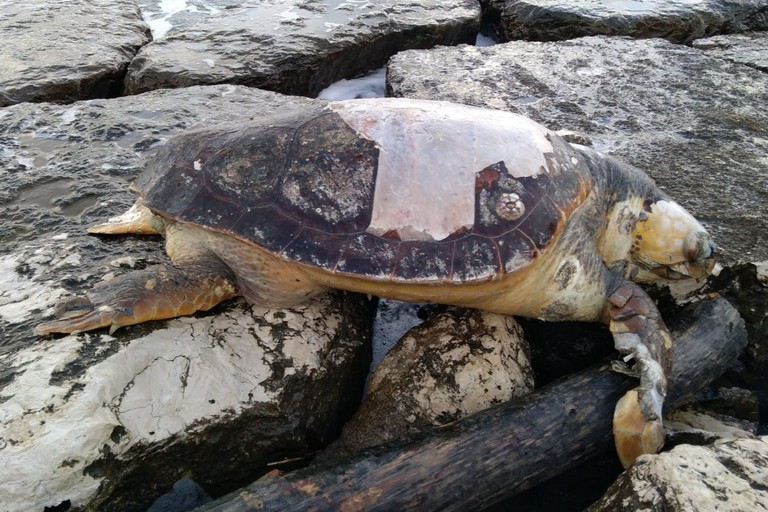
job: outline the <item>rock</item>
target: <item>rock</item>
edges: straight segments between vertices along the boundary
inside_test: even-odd
[[[756,424],[724,417],[716,417],[688,406],[682,409],[673,411],[665,415],[665,428],[666,434],[665,449],[682,444],[704,445],[709,444],[716,440],[752,437],[756,434]]]
[[[533,370],[536,375],[536,383],[538,387],[615,356],[615,347],[613,338],[606,326],[602,324],[579,322],[548,322],[526,318],[519,318],[518,321],[524,330],[524,336],[531,348]]]
[[[534,384],[534,376],[530,365],[528,345],[522,336],[522,330],[512,317],[473,310],[451,307],[432,316],[424,323],[411,329],[387,354],[370,380],[368,391],[359,410],[345,426],[341,438],[328,447],[323,458],[330,459],[347,456],[365,448],[407,438],[430,427],[447,424],[494,405],[531,392]]]
[[[32,327],[50,313],[53,303],[66,293],[80,293],[102,279],[168,260],[157,237],[99,237],[84,235],[84,227],[125,210],[135,199],[127,185],[139,171],[144,154],[173,134],[191,126],[238,121],[311,101],[235,86],[214,86],[155,92],[127,98],[78,102],[68,106],[26,103],[2,109],[0,175],[3,182],[0,257],[0,404],[0,495],[9,510],[26,510],[64,504],[101,510],[144,510],[182,476],[190,476],[210,494],[220,494],[248,482],[268,469],[267,464],[318,449],[335,435],[359,399],[369,361],[370,309],[366,300],[351,294],[329,295],[294,310],[268,311],[235,301],[198,316],[123,328],[112,337],[103,332],[53,339],[33,336]]]
[[[644,169],[665,189],[709,228],[720,248],[722,262],[768,260],[768,160],[768,111],[762,106],[768,103],[768,76],[752,68],[724,61],[698,50],[660,40],[635,40],[619,38],[589,37],[562,42],[542,43],[516,41],[487,48],[464,47],[402,52],[391,59],[388,69],[388,87],[393,95],[445,100],[509,110],[527,115],[555,130],[568,129],[586,134],[596,148]]]
[[[365,350],[370,319],[364,299],[354,295],[327,294],[298,308],[269,310],[239,304],[225,307],[218,314],[175,319],[145,335],[86,334],[42,341],[4,356],[1,369],[6,376],[0,394],[3,404],[0,414],[0,493],[8,510],[39,510],[68,501],[74,506],[96,510],[143,511],[179,477],[191,477],[214,496],[230,491],[275,467],[285,457],[303,457],[336,435],[343,419],[356,404],[369,359]]]
[[[707,291],[717,293],[728,299],[738,310],[745,322],[749,336],[749,343],[742,356],[743,366],[736,372],[732,372],[730,377],[737,384],[754,391],[759,399],[760,407],[760,417],[768,418],[768,262],[741,264],[726,268],[715,278],[708,283]]]
[[[394,0],[386,3],[303,0],[282,1],[271,0],[250,3],[243,7],[228,9],[188,28],[145,46],[130,65],[126,79],[126,93],[131,94],[160,88],[183,87],[199,84],[236,83],[287,93],[313,96],[334,81],[358,75],[385,64],[387,58],[402,49],[431,47],[435,45],[473,42],[479,29],[481,7],[473,0],[451,0],[447,2],[418,2],[410,0]]]
[[[219,14],[224,10],[243,5],[243,0],[185,0],[181,2],[170,2],[166,0],[138,0],[138,5],[142,12],[142,16],[147,22],[152,32],[153,40],[158,40],[171,33],[185,29],[205,19],[210,16]]]
[[[768,3],[764,0],[751,0],[736,2],[724,0],[706,0],[695,2],[687,0],[644,0],[625,2],[597,2],[586,0],[565,3],[554,0],[484,0],[487,11],[486,16],[496,21],[495,31],[500,40],[505,41],[520,39],[538,41],[553,41],[593,35],[628,36],[640,38],[664,38],[674,42],[688,42],[695,39],[716,34],[738,32],[746,30],[765,30],[768,26]]]
[[[316,464],[284,474],[273,473],[205,507],[204,510],[228,511],[263,510],[482,510],[584,460],[612,443],[611,419],[616,401],[632,384],[628,378],[610,370],[609,365],[603,364],[562,379],[530,394],[495,406],[422,435],[410,442],[395,442],[342,459],[336,465]],[[677,348],[667,403],[673,408],[732,364],[746,343],[746,331],[734,308],[723,298],[711,298],[686,306],[669,326]],[[501,505],[490,510],[518,510],[513,507]]]
[[[764,510],[768,508],[768,437],[745,438],[716,442],[710,446],[681,445],[668,452],[652,456],[643,456],[612,485],[601,499],[589,508],[589,512],[608,511],[634,511],[639,510],[677,512],[733,511]]]
[[[64,2],[51,2],[43,0],[33,0],[24,2],[7,2],[3,4],[0,20],[0,39],[4,42],[0,47],[0,106],[29,101],[45,101],[68,102],[84,99],[115,96],[121,93],[123,77],[129,64],[139,48],[151,40],[149,29],[133,0],[76,0]]]
[[[754,425],[760,421],[759,404],[757,396],[751,390],[735,387],[718,387],[717,389],[707,392],[700,393],[696,398],[697,405],[712,414],[733,418]]]
[[[691,46],[705,51],[709,54],[729,61],[750,66],[764,72],[768,72],[768,32],[753,32],[742,34],[721,35],[693,41]]]

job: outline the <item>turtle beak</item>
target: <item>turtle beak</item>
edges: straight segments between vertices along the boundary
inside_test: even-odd
[[[679,263],[659,266],[648,269],[654,274],[662,278],[675,280],[691,278],[698,279],[704,278],[712,273],[716,263],[716,246],[712,240],[710,235],[705,231],[697,231],[690,234],[685,240],[683,244],[683,253],[688,260]]]

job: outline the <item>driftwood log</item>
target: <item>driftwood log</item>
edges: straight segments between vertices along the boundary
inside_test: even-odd
[[[614,372],[605,364],[552,383],[529,395],[478,413],[405,444],[388,445],[365,451],[333,467],[316,465],[281,475],[270,474],[241,489],[205,506],[203,510],[224,512],[292,510],[300,511],[417,510],[480,510],[531,487],[572,467],[612,443],[611,421],[614,406],[621,395],[636,384],[632,379]],[[712,299],[688,306],[668,324],[675,341],[674,372],[666,403],[668,408],[678,406],[734,363],[747,341],[743,322],[734,308],[725,299]]]

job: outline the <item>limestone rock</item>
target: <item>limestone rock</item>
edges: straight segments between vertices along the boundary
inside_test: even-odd
[[[744,438],[716,442],[710,446],[679,445],[669,452],[643,456],[613,484],[602,498],[588,509],[590,512],[611,511],[707,512],[711,511],[736,512],[768,510],[768,437]]]
[[[198,84],[237,83],[287,93],[313,96],[331,83],[342,78],[350,78],[383,65],[388,57],[400,50],[473,41],[479,28],[480,6],[473,0],[451,0],[447,2],[402,0],[360,3],[340,1],[269,0],[247,3],[242,7],[228,9],[144,47],[131,64],[126,79],[126,91],[130,94],[161,88],[182,87]]]
[[[327,294],[300,307],[282,310],[255,309],[241,303],[221,308],[218,314],[175,319],[145,335],[84,334],[44,340],[2,357],[2,372],[11,378],[0,387],[0,492],[6,510],[40,510],[69,501],[72,506],[96,510],[142,511],[181,477],[191,477],[214,496],[227,492],[274,468],[285,457],[300,456],[317,449],[340,429],[340,420],[353,406],[369,359],[365,357],[368,325],[365,302],[357,295]]]
[[[705,51],[709,54],[733,62],[747,65],[768,73],[768,32],[751,32],[742,34],[720,35],[694,41],[691,46]]]
[[[665,415],[666,448],[679,445],[684,443],[698,445],[706,445],[716,440],[740,438],[751,438],[757,433],[756,425],[745,421],[739,421],[734,418],[716,417],[706,412],[698,411],[694,403],[694,407],[686,407],[682,409],[673,411]]]
[[[554,130],[567,129],[582,133],[593,141],[593,148],[613,155],[648,172],[668,192],[708,227],[720,249],[722,262],[768,260],[768,162],[765,158],[768,148],[768,76],[748,66],[727,62],[695,49],[658,40],[637,40],[601,37],[588,37],[569,41],[545,43],[515,41],[486,48],[462,47],[402,52],[391,59],[388,69],[388,87],[393,95],[445,100],[509,110],[531,117]]]
[[[0,19],[0,106],[29,101],[46,101],[69,102],[81,99],[116,96],[121,93],[123,76],[135,53],[151,39],[149,30],[133,0],[84,0],[62,1],[31,0],[23,2],[4,2]]]
[[[553,41],[593,35],[628,36],[640,38],[664,38],[674,42],[685,42],[710,35],[748,30],[765,30],[768,26],[768,3],[764,0],[751,0],[736,2],[724,0],[706,0],[694,2],[687,0],[645,0],[622,2],[596,2],[588,0],[565,2],[553,0],[485,0],[490,18],[499,20],[495,30],[501,41],[520,39],[539,41]]]
[[[411,329],[386,355],[370,380],[368,391],[360,408],[351,421],[345,425],[341,438],[327,449],[324,458],[333,458],[347,455],[368,447],[406,438],[431,426],[446,424],[497,404],[533,391],[534,377],[530,364],[528,345],[522,336],[522,330],[512,317],[473,310],[451,307],[432,316],[424,323]]]

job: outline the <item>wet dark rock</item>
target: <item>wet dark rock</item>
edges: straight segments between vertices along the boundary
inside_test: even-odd
[[[597,2],[586,0],[571,2],[564,2],[553,0],[481,0],[487,10],[486,17],[495,22],[493,27],[500,41],[518,40],[553,41],[595,35],[628,36],[640,38],[664,38],[673,42],[687,42],[698,38],[719,34],[768,29],[768,3],[764,0],[751,0],[736,2],[725,0],[706,0],[699,2],[684,0],[632,0],[608,2]]]
[[[212,15],[218,14],[224,10],[240,6],[247,2],[240,0],[186,0],[182,2],[169,2],[165,0],[136,0],[142,12],[142,15],[151,28],[154,41],[160,39],[171,33],[183,30],[203,20]],[[251,0],[252,4],[259,0]]]
[[[472,0],[452,0],[448,2],[426,2],[403,1],[362,3],[335,1],[288,2],[271,0],[226,10],[144,47],[131,64],[126,79],[126,93],[131,94],[160,88],[183,87],[200,84],[235,83],[287,93],[313,96],[331,83],[342,78],[350,78],[383,65],[388,57],[403,49],[473,42],[479,29],[480,5]]]
[[[27,2],[5,2],[0,17],[0,106],[29,101],[71,102],[82,99],[117,96],[121,93],[123,77],[129,64],[139,48],[151,40],[149,30],[133,0],[78,0],[67,2],[53,2],[35,0]]]
[[[751,32],[742,34],[721,35],[693,41],[692,46],[705,51],[709,54],[729,61],[750,66],[764,72],[768,72],[768,32]]]
[[[709,412],[705,403],[693,403],[683,408],[669,413],[665,417],[665,432],[666,436],[664,451],[668,451],[675,447],[683,444],[708,445],[718,440],[753,437],[758,433],[757,423],[739,419],[726,415]]]
[[[548,322],[520,317],[518,321],[523,328],[525,340],[529,343],[532,356],[532,364],[538,387],[597,363],[615,354],[614,341],[606,325],[581,322]]]
[[[320,459],[331,460],[348,456],[366,448],[397,440],[404,440],[431,427],[447,424],[494,405],[531,392],[535,383],[530,363],[530,353],[521,328],[512,317],[462,308],[450,307],[431,316],[426,322],[409,330],[386,355],[370,380],[368,391],[359,410],[345,426],[341,437],[325,450]]]
[[[768,129],[768,76],[748,66],[727,62],[699,50],[658,40],[637,40],[602,37],[589,37],[562,42],[542,43],[516,41],[487,48],[464,47],[402,52],[391,59],[388,69],[388,86],[393,95],[445,100],[509,110],[524,114],[555,130],[566,129],[585,134],[599,151],[609,153],[648,172],[665,190],[694,214],[713,234],[725,262],[767,260],[768,249]]]
[[[711,414],[730,417],[739,420],[751,423],[756,425],[760,418],[758,397],[751,391],[746,389],[734,387],[720,387],[709,393],[703,393],[698,396],[696,401],[697,405]]]

